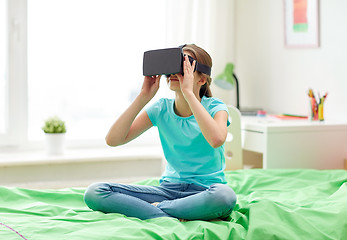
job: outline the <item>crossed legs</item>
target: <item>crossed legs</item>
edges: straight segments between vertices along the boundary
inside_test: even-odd
[[[233,190],[225,184],[214,184],[208,189],[197,185],[184,183],[172,183],[164,182],[159,186],[148,186],[110,183],[98,183],[90,185],[85,193],[84,199],[86,203],[91,209],[107,213],[120,213],[130,217],[136,217],[142,219],[147,219],[161,217],[170,217],[181,218],[189,220],[207,220],[228,217],[235,205],[236,201],[236,196]],[[156,202],[160,202],[155,206],[151,204]]]

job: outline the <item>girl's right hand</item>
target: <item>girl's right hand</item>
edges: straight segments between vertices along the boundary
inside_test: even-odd
[[[161,76],[162,75],[157,75],[155,76],[145,76],[140,95],[141,95],[148,101],[152,99],[155,95],[159,88],[159,84]]]

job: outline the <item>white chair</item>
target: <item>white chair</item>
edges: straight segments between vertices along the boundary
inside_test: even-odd
[[[227,138],[225,142],[225,151],[226,169],[224,170],[231,170],[242,169],[243,167],[242,141],[241,140],[241,114],[239,110],[235,107],[230,105],[229,107],[228,105],[229,116],[229,120],[231,123],[228,128],[228,134]]]

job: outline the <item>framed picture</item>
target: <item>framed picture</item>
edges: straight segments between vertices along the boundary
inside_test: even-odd
[[[319,47],[319,0],[284,0],[284,17],[285,47]]]

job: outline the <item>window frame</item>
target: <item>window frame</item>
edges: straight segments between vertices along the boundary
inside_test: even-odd
[[[7,35],[6,37],[7,45],[5,73],[6,77],[5,102],[5,134],[0,133],[0,150],[6,152],[34,150],[44,150],[44,140],[39,140],[35,141],[29,140],[28,131],[29,120],[28,89],[28,32],[28,0],[6,0],[7,7]],[[103,139],[99,139],[83,140],[84,139],[70,140],[65,141],[68,148],[78,148],[105,147],[106,145]],[[153,139],[154,128],[149,133],[130,143],[129,146],[143,146],[156,145],[160,144],[159,139]]]
[[[28,113],[27,100],[27,0],[7,0],[7,50],[6,55],[7,63],[5,68],[6,76],[6,87],[5,92],[7,93],[5,97],[6,115],[6,127],[5,134],[0,135],[0,146],[11,147],[25,145],[27,142],[26,131],[27,133],[27,119]]]

